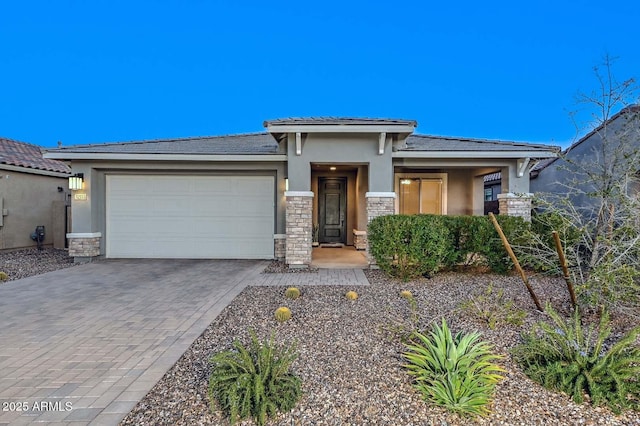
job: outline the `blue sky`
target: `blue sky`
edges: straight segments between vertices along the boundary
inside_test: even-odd
[[[597,89],[592,69],[606,53],[619,58],[613,68],[618,79],[640,77],[639,1],[621,0],[614,8],[602,2],[537,1],[533,2],[332,1],[312,2],[76,0],[48,1],[5,1],[0,7],[0,136],[48,146],[99,142],[214,135],[262,131],[263,120],[295,116],[340,116],[404,118],[418,120],[418,133],[550,143],[566,146],[577,134],[567,112],[576,108],[575,93]]]

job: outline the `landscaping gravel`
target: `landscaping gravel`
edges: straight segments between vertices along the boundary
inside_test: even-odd
[[[72,257],[69,256],[66,250],[47,248],[40,250],[35,248],[10,251],[4,251],[0,252],[0,270],[8,274],[8,281],[15,280],[73,266],[75,265]]]
[[[298,357],[292,370],[302,378],[303,397],[292,411],[269,421],[271,425],[533,425],[640,425],[640,414],[632,411],[617,417],[607,409],[575,404],[567,396],[548,391],[526,377],[509,357],[509,349],[518,343],[520,333],[544,316],[537,312],[519,278],[493,275],[453,273],[438,274],[433,278],[404,283],[389,279],[381,271],[365,271],[372,285],[355,289],[337,286],[301,287],[302,297],[296,300],[284,299],[284,287],[251,287],[244,290],[190,347],[185,354],[123,421],[123,425],[166,425],[229,424],[218,408],[210,409],[207,394],[208,377],[210,373],[209,358],[213,353],[230,348],[234,338],[247,343],[250,329],[263,339],[274,333],[276,342],[283,344],[297,343]],[[478,331],[506,358],[501,362],[508,372],[497,388],[491,416],[478,419],[460,417],[422,401],[404,368],[402,332],[411,329],[411,311],[406,300],[398,295],[405,288],[413,293],[420,317],[418,327],[423,329],[445,317],[453,331]],[[500,323],[493,331],[485,323],[459,307],[460,303],[484,291],[491,282],[496,289],[504,289],[505,299],[514,301],[516,307],[527,311],[523,326]],[[531,282],[541,299],[566,312],[568,305],[564,283],[561,279],[539,278]],[[272,314],[280,306],[289,306],[294,318],[284,323],[277,323]],[[345,300],[344,293],[354,289],[360,294],[356,301]],[[623,328],[633,326],[633,322],[619,321]],[[242,425],[254,424],[243,420]]]

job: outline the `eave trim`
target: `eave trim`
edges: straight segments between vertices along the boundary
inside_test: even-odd
[[[130,161],[188,161],[211,162],[218,162],[222,161],[229,162],[282,162],[287,161],[287,155],[258,155],[254,154],[242,155],[218,154],[141,154],[109,153],[49,152],[44,154],[44,158],[67,160],[107,160]]]

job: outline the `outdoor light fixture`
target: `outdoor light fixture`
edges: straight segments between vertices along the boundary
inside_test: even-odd
[[[331,171],[335,171],[337,168],[334,166],[332,166],[329,168]]]
[[[83,189],[83,177],[84,177],[83,173],[78,173],[68,178],[70,179],[69,180],[69,189],[72,190],[79,190]]]
[[[404,179],[400,180],[400,182],[402,185],[408,185],[412,183],[412,180],[410,179]]]
[[[289,179],[287,178],[285,178],[285,191],[289,191]]]

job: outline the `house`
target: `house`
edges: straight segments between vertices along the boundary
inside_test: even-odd
[[[49,150],[45,158],[70,161],[75,175],[84,183],[73,195],[73,230],[69,233],[70,255],[80,262],[99,255],[114,258],[282,258],[292,267],[303,267],[311,262],[313,233],[317,226],[318,241],[366,247],[366,224],[376,216],[397,213],[473,214],[482,215],[484,211],[483,176],[500,171],[503,177],[500,210],[502,214],[530,216],[529,168],[536,160],[555,157],[557,149],[551,146],[511,142],[414,134],[417,123],[411,120],[324,117],[320,118],[292,118],[264,121],[265,133],[83,145]]]
[[[68,192],[67,183],[71,170],[64,162],[52,159],[44,159],[39,146],[0,137],[0,250],[34,247],[38,244],[31,237],[37,226],[44,226],[44,244],[58,248],[65,248],[67,198]]]
[[[566,149],[558,158],[551,158],[543,161],[531,170],[531,192],[554,194],[567,194],[570,187],[576,190],[572,192],[574,206],[587,207],[591,200],[587,193],[593,190],[593,186],[587,183],[589,179],[588,173],[592,173],[598,176],[608,173],[614,181],[622,178],[621,171],[628,170],[628,163],[635,165],[640,163],[640,105],[631,105],[617,113]]]
[[[485,215],[491,212],[495,214],[499,214],[499,206],[498,195],[502,193],[501,180],[501,172],[497,172],[491,174],[485,175],[483,179],[484,185],[484,213]]]

